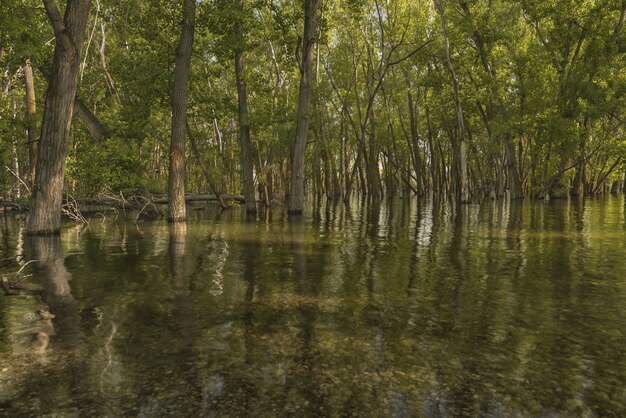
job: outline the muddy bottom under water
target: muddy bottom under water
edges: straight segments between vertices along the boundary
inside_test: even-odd
[[[215,207],[192,209],[186,227],[161,221],[134,223],[134,219],[93,218],[88,228],[65,222],[60,237],[26,238],[24,217],[0,217],[0,277],[35,288],[0,297],[0,416],[247,416],[428,417],[451,416],[626,416],[626,212],[622,196],[602,200],[495,203],[457,207],[438,202],[355,203],[350,209],[332,205],[310,208],[300,220],[288,218],[282,210],[260,213],[255,221],[245,221],[241,210],[219,213]]]

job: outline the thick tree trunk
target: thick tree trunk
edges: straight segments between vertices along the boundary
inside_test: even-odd
[[[26,119],[28,142],[29,156],[28,181],[32,187],[33,184],[34,186],[37,160],[37,141],[38,143],[36,128],[36,100],[34,83],[32,67],[29,60],[27,60],[23,70],[24,70],[24,75],[26,98]]]
[[[303,209],[304,199],[304,164],[309,121],[308,116],[308,112],[310,104],[312,71],[312,65],[315,41],[315,37],[317,18],[316,20],[319,0],[305,0],[305,10],[303,52],[302,56],[301,75],[297,116],[296,138],[292,152],[292,164],[291,187],[289,206],[289,214],[301,214]]]
[[[245,204],[247,213],[253,213],[257,211],[253,171],[253,161],[251,153],[250,134],[250,128],[248,120],[247,88],[244,73],[243,37],[241,25],[238,25],[239,43],[235,49],[235,70],[238,99],[239,135],[242,169],[243,191],[246,200]],[[238,9],[243,13],[244,5],[244,0],[236,0]]]
[[[98,141],[103,141],[108,135],[107,131],[100,121],[86,105],[81,101],[79,97],[74,97],[74,116],[76,116],[94,139]],[[43,66],[39,66],[40,73],[49,81],[51,76],[49,70]]]
[[[80,53],[92,0],[68,0],[63,20],[53,0],[44,0],[44,5],[55,32],[55,53],[52,73],[47,92],[41,136],[39,141],[36,177],[32,193],[32,200],[27,229],[28,234],[42,235],[59,233],[66,153],[77,86],[80,61]]]
[[[465,135],[464,119],[459,94],[459,84],[451,58],[450,47],[444,8],[442,0],[434,0],[434,4],[439,14],[441,19],[445,45],[447,66],[453,85],[453,92],[457,121],[459,145],[457,150],[458,168],[461,172],[457,175],[459,183],[457,189],[459,203],[469,203],[469,192],[467,172],[467,155]]]
[[[184,221],[186,217],[185,190],[185,135],[188,94],[188,83],[194,35],[196,0],[183,0],[183,17],[181,35],[176,52],[176,62],[172,103],[172,114],[171,137],[169,168],[169,186],[168,190],[169,208],[168,221],[173,222]]]

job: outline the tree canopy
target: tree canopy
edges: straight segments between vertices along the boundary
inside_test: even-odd
[[[621,192],[626,171],[625,114],[626,67],[625,0],[433,0],[325,0],[317,8],[305,168],[305,186],[310,195],[346,200],[356,192],[378,198],[398,194],[462,194],[461,148],[466,148],[466,171],[469,200],[475,201],[487,196],[540,197]],[[308,51],[303,35],[304,0],[261,0],[253,1],[205,0],[197,2],[195,37],[191,60],[187,119],[186,182],[188,191],[240,194],[243,190],[235,52],[245,55],[244,79],[247,89],[247,120],[255,186],[263,202],[284,201],[291,183],[291,158],[296,130],[302,58]],[[82,52],[75,106],[84,106],[83,113],[76,111],[68,146],[65,187],[72,196],[166,191],[176,54],[183,11],[181,1],[145,0],[95,0],[92,4]],[[36,0],[4,0],[0,6],[0,187],[3,200],[15,200],[28,195],[30,165],[27,129],[32,119],[40,130],[55,38],[43,4]],[[24,78],[27,61],[33,67],[37,114],[28,117]]]

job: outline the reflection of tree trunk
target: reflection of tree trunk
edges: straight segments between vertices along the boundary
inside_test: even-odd
[[[297,309],[297,313],[299,317],[299,335],[301,343],[297,360],[298,367],[293,378],[293,384],[299,387],[301,396],[308,401],[308,406],[303,415],[319,415],[319,411],[324,407],[323,400],[319,395],[320,391],[318,379],[319,373],[319,365],[316,360],[317,356],[315,345],[315,330],[318,314],[318,307],[315,301],[319,292],[320,279],[316,274],[315,281],[310,281],[311,277],[307,277],[307,262],[304,247],[305,228],[300,218],[291,222],[292,252],[294,256],[294,270],[297,295],[300,299]],[[321,274],[320,269],[317,274]]]
[[[252,365],[254,362],[253,346],[254,342],[254,309],[253,304],[255,288],[255,267],[258,249],[256,237],[256,226],[255,222],[249,221],[244,224],[244,240],[243,245],[245,265],[244,270],[244,279],[246,283],[244,317],[244,333],[245,359],[246,363]]]
[[[186,235],[187,231],[185,223],[172,223],[169,228],[169,253],[170,269],[172,277],[173,286],[175,290],[185,290],[185,264],[184,260]]]
[[[43,287],[43,301],[48,305],[49,309],[56,317],[53,322],[57,336],[52,339],[51,343],[67,348],[76,348],[83,336],[80,326],[80,321],[78,307],[72,294],[69,282],[71,276],[65,266],[60,236],[54,235],[52,236],[31,236],[29,240],[31,259],[38,260],[35,264],[38,278]]]

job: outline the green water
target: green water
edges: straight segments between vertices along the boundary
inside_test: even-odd
[[[39,285],[41,290],[0,297],[0,414],[10,416],[251,416],[415,417],[464,416],[626,416],[626,215],[622,196],[599,200],[470,205],[458,209],[440,202],[395,202],[380,205],[354,204],[351,208],[324,206],[309,209],[300,222],[291,220],[280,210],[260,214],[256,222],[245,222],[239,209],[219,214],[215,208],[191,210],[186,229],[160,221],[139,223],[95,217],[88,228],[66,223],[59,238],[29,238],[24,235],[25,218],[0,217],[0,276],[11,277],[29,259],[38,259],[23,269],[24,281]],[[36,332],[51,334],[45,351],[37,354]],[[57,316],[46,323],[35,312],[45,308]]]

